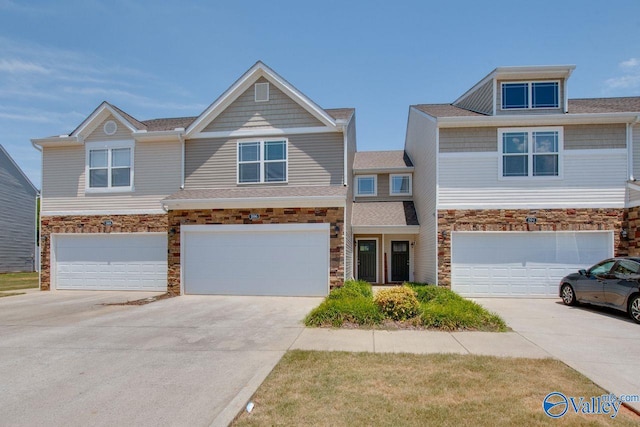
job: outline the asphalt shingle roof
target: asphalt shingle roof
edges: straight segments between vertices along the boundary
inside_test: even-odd
[[[355,153],[353,168],[354,170],[363,169],[381,169],[400,168],[413,167],[413,164],[407,154],[402,150],[391,150],[387,151],[364,151]]]
[[[370,202],[354,203],[352,210],[352,226],[400,226],[419,225],[414,204],[412,201],[401,201],[397,202]]]
[[[618,97],[614,98],[594,98],[568,99],[568,114],[603,113],[615,113],[636,112],[640,113],[640,97]],[[486,115],[468,110],[449,104],[419,104],[411,106],[421,111],[434,117],[463,117],[486,116]]]
[[[347,187],[343,186],[285,186],[274,187],[264,187],[256,186],[215,189],[203,189],[181,190],[167,197],[163,200],[203,200],[226,199],[261,198],[304,197],[346,197],[347,193]]]

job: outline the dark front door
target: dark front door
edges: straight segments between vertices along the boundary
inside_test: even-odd
[[[357,245],[357,259],[358,267],[357,265],[358,279],[373,283],[376,282],[376,267],[377,247],[376,240],[358,240]]]
[[[391,281],[396,282],[403,282],[409,280],[409,270],[410,266],[409,255],[409,241],[391,241]]]

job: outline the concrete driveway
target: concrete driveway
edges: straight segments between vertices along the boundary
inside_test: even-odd
[[[67,426],[104,425],[142,426],[173,425],[227,425],[303,330],[301,320],[321,299],[311,298],[185,296],[159,301],[143,306],[105,306],[101,304],[147,297],[148,293],[60,291],[34,293],[0,299],[0,425],[63,425]]]
[[[580,372],[608,391],[617,395],[640,395],[640,357],[640,325],[634,323],[622,312],[586,306],[569,307],[562,304],[560,299],[525,299],[479,298],[474,301],[503,317],[512,329],[553,356]],[[640,402],[629,402],[629,406],[640,412]]]

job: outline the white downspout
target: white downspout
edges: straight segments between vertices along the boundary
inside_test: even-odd
[[[633,122],[627,123],[627,137],[628,169],[628,173],[629,181],[635,181],[634,172],[634,167],[633,144],[633,127],[640,122],[640,116],[637,116]]]
[[[176,128],[175,130],[180,132],[179,137],[181,145],[181,174],[180,189],[184,189],[185,183],[185,142],[184,133],[185,129],[183,128]]]

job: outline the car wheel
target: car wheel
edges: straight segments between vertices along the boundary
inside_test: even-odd
[[[577,302],[574,290],[571,285],[566,284],[562,286],[561,290],[561,294],[562,300],[565,305],[576,305]]]
[[[640,295],[634,295],[630,300],[628,306],[628,313],[632,320],[633,320],[637,323],[640,323]]]

